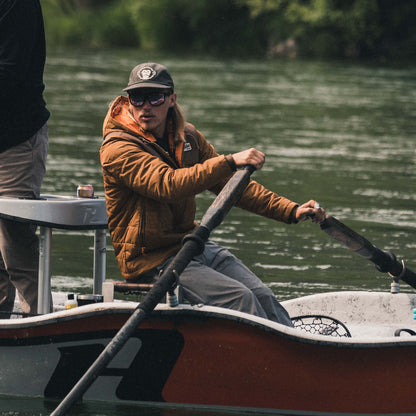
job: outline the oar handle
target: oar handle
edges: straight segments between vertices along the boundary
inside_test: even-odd
[[[416,274],[405,267],[403,263],[399,262],[394,254],[388,251],[384,251],[376,247],[365,238],[342,223],[332,216],[328,216],[320,225],[321,229],[334,239],[340,242],[360,256],[365,258],[374,263],[379,271],[384,273],[388,273],[393,277],[401,279],[411,286],[416,288]]]

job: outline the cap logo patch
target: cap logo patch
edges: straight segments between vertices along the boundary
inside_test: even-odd
[[[156,71],[150,67],[144,67],[140,69],[137,74],[138,78],[142,80],[149,80],[155,77],[156,75]]]

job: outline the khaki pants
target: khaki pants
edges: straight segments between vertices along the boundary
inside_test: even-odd
[[[29,224],[4,219],[0,219],[0,311],[12,311],[14,306],[15,294],[17,290],[22,311],[26,313],[37,313],[38,267],[39,252],[38,247],[38,238],[36,234],[36,226]],[[48,148],[48,131],[46,123],[35,135],[23,143],[0,153],[0,196],[24,198],[39,198],[41,185],[45,172],[45,167]]]

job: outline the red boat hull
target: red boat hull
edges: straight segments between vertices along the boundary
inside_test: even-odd
[[[359,414],[416,414],[416,390],[412,381],[416,372],[416,343],[408,338],[403,341],[361,342],[304,335],[299,331],[260,319],[215,308],[189,308],[158,310],[137,329],[129,343],[103,372],[85,395],[86,399],[131,401],[250,408],[265,410],[304,412],[310,414],[334,413]],[[11,383],[0,382],[0,393],[22,395],[38,395],[63,398],[132,313],[130,308],[107,308],[90,305],[73,312],[55,313],[41,319],[30,318],[0,325],[0,373],[3,380],[13,379]],[[19,389],[30,371],[35,372],[41,370],[45,373],[38,381],[40,386],[32,391]],[[32,368],[21,370],[18,362],[13,363],[14,371],[8,369],[8,364],[20,359],[23,366],[32,359]]]

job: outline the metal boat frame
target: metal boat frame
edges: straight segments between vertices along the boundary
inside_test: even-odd
[[[39,266],[38,301],[38,313],[42,314],[50,312],[51,270],[51,244],[53,228],[69,230],[94,230],[93,294],[102,294],[103,286],[106,276],[106,239],[107,217],[105,200],[98,198],[82,198],[66,196],[41,195],[40,199],[25,199],[5,197],[0,197],[0,217],[6,219],[34,224],[39,226]]]

